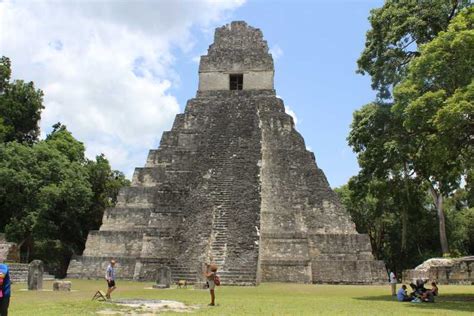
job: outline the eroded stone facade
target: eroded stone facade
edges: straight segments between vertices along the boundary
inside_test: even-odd
[[[474,256],[469,256],[467,257],[455,258],[451,259],[445,258],[433,258],[426,261],[414,269],[406,270],[403,271],[403,282],[408,283],[414,282],[418,279],[428,280],[433,281],[439,284],[459,284],[474,285]]]
[[[108,260],[112,258],[118,260],[117,273],[119,277],[140,280],[156,280],[159,266],[170,266],[173,280],[185,279],[189,282],[203,282],[201,272],[205,263],[216,262],[223,284],[254,284],[267,281],[279,281],[317,283],[368,283],[385,282],[387,278],[383,262],[374,260],[367,235],[358,234],[352,221],[329,186],[322,170],[318,168],[313,153],[307,150],[303,138],[295,129],[293,119],[285,113],[283,101],[277,97],[273,85],[273,61],[261,31],[241,22],[233,22],[216,30],[215,41],[209,48],[208,55],[202,56],[199,69],[200,83],[196,97],[188,101],[184,113],[177,115],[171,130],[163,134],[159,148],[150,152],[144,168],[136,168],[131,187],[121,190],[117,206],[105,212],[100,230],[90,232],[83,255],[72,260],[68,272],[68,277],[103,277]],[[229,90],[229,74],[243,74],[243,90]]]

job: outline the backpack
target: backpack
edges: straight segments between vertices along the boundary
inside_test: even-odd
[[[0,298],[3,298],[4,295],[2,294],[4,294],[3,291],[4,278],[2,275],[0,278]]]
[[[214,283],[216,286],[220,286],[221,283],[220,278],[216,273],[214,276]]]

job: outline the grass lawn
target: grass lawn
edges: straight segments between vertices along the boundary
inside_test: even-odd
[[[151,283],[118,281],[118,288],[112,298],[168,299],[183,302],[189,305],[197,305],[201,307],[193,314],[220,315],[317,315],[321,314],[334,315],[404,315],[431,314],[435,315],[456,314],[474,315],[474,286],[440,286],[440,297],[436,297],[436,303],[400,303],[390,296],[390,286],[307,285],[275,283],[263,284],[257,287],[218,287],[216,291],[216,307],[208,307],[209,294],[206,290],[182,289],[153,290],[144,288],[151,287]],[[33,292],[23,291],[27,284],[14,284],[10,308],[10,312],[12,316],[29,315],[35,316],[46,315],[97,315],[96,312],[106,309],[117,309],[116,305],[107,303],[91,301],[93,294],[99,289],[105,290],[105,281],[87,280],[72,280],[74,292],[57,292],[45,291]],[[52,282],[44,282],[44,289],[52,289]],[[178,313],[163,313],[167,315]]]

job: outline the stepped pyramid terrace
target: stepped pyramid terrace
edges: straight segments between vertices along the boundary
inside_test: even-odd
[[[159,147],[150,151],[144,167],[136,167],[131,186],[121,189],[116,207],[105,210],[100,230],[90,232],[83,255],[72,258],[67,276],[81,278],[102,278],[109,260],[113,258],[118,261],[117,274],[119,278],[142,280],[156,280],[160,266],[170,266],[173,281],[185,279],[190,283],[203,283],[202,269],[205,263],[214,262],[219,266],[219,273],[223,284],[252,285],[262,282],[346,283],[357,284],[386,282],[387,277],[383,261],[374,260],[368,235],[358,234],[350,217],[330,187],[322,170],[317,166],[314,154],[307,150],[302,136],[296,131],[292,117],[286,114],[283,101],[277,97],[274,88],[274,64],[266,42],[260,30],[238,21],[216,29],[214,43],[209,47],[207,55],[201,57],[199,68],[199,85],[196,97],[188,101],[184,113],[177,115],[171,130],[163,133]]]

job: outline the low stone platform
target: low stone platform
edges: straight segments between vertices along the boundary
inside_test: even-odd
[[[454,259],[446,258],[434,258],[430,259],[413,269],[403,271],[402,278],[403,282],[408,283],[412,282],[417,279],[429,279],[430,281],[434,281],[440,284],[463,284],[474,285],[474,256],[467,256],[469,257],[453,258]]]
[[[17,283],[27,282],[28,278],[28,264],[20,263],[7,263],[9,267],[10,271],[10,277],[12,282]],[[54,276],[44,272],[43,277],[43,281],[51,281],[56,280]]]

